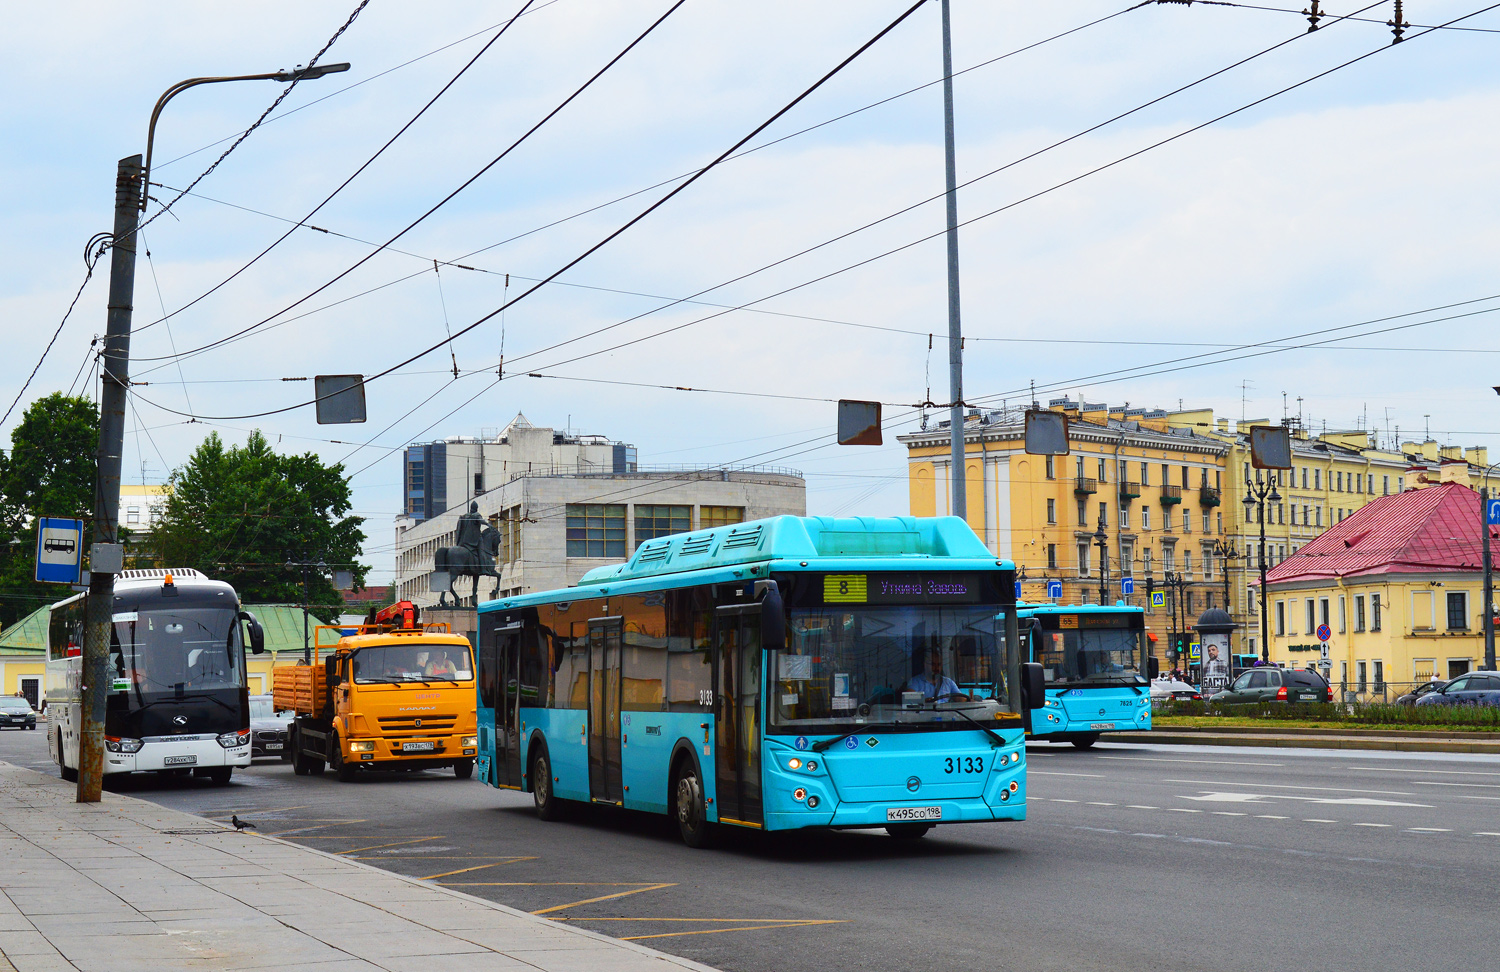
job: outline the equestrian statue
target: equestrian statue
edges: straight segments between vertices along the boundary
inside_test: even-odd
[[[477,502],[471,502],[468,512],[459,517],[456,529],[455,546],[438,548],[434,555],[434,570],[448,573],[448,590],[440,593],[439,607],[461,607],[461,598],[454,587],[457,578],[467,576],[473,578],[472,596],[476,604],[480,576],[494,577],[496,581],[491,597],[498,597],[499,577],[494,561],[501,542],[501,533],[478,513]],[[451,592],[455,602],[450,606],[446,600]]]

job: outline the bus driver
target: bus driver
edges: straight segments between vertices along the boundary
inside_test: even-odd
[[[961,693],[953,680],[943,674],[942,650],[937,645],[928,647],[924,672],[914,676],[908,682],[907,690],[922,693],[923,697],[935,701],[972,701],[968,695]]]

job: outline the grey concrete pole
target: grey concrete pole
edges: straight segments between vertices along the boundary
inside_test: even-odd
[[[1262,660],[1269,665],[1269,639],[1267,578],[1268,572],[1265,538],[1266,507],[1264,495],[1261,495],[1259,507],[1259,564],[1261,584],[1261,618]]]
[[[106,701],[111,681],[108,665],[113,609],[114,576],[101,548],[118,544],[118,513],[126,403],[139,204],[141,196],[142,157],[137,154],[121,160],[118,165],[106,332],[102,354],[100,422],[93,518],[94,547],[82,661],[81,710],[82,714],[76,802],[97,802],[101,799]]]
[[[960,307],[956,190],[956,161],[952,75],[950,0],[941,0],[943,51],[947,244],[950,388],[950,422],[952,513],[967,519],[963,387],[962,378],[962,337]]]
[[[1485,668],[1492,671],[1496,669],[1496,655],[1493,598],[1493,569],[1490,539],[1490,530],[1487,513],[1488,509],[1489,492],[1486,484],[1480,491],[1480,520],[1482,532],[1483,594],[1482,600],[1485,659]]]

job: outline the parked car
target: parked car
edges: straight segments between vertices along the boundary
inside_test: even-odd
[[[274,710],[273,696],[267,695],[250,696],[251,712],[251,758],[280,758],[286,747],[291,714]]]
[[[36,730],[37,714],[25,697],[0,697],[0,727],[21,728]]]
[[[1274,667],[1261,667],[1240,674],[1227,689],[1211,696],[1210,701],[1219,703],[1242,704],[1265,702],[1332,702],[1332,688],[1317,671],[1305,669],[1282,669]]]
[[[1186,682],[1177,679],[1167,678],[1160,678],[1152,681],[1150,691],[1152,703],[1157,703],[1168,700],[1198,700],[1202,698],[1198,688]]]
[[[1442,688],[1428,693],[1415,701],[1415,705],[1500,705],[1500,673],[1484,671],[1469,673],[1451,680]]]
[[[1450,680],[1444,679],[1434,679],[1415,688],[1412,692],[1404,694],[1396,699],[1396,704],[1412,705],[1420,698],[1433,692],[1440,690],[1446,686]]]

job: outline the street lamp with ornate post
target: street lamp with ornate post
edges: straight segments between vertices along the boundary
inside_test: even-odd
[[[1231,604],[1231,591],[1230,562],[1237,559],[1240,555],[1233,543],[1227,545],[1221,537],[1215,540],[1213,554],[1219,558],[1224,580],[1224,609],[1232,615]]]
[[[1263,662],[1269,663],[1269,634],[1267,592],[1267,580],[1268,566],[1265,539],[1266,513],[1267,503],[1278,504],[1282,498],[1276,488],[1274,471],[1269,471],[1265,481],[1253,481],[1246,477],[1246,496],[1244,502],[1247,518],[1258,508],[1259,526],[1259,545],[1258,552],[1260,580],[1261,652]]]
[[[1108,568],[1107,559],[1108,539],[1105,529],[1105,517],[1101,510],[1098,527],[1094,535],[1094,543],[1099,547],[1100,573],[1100,606],[1108,604],[1108,585],[1107,574]]]

